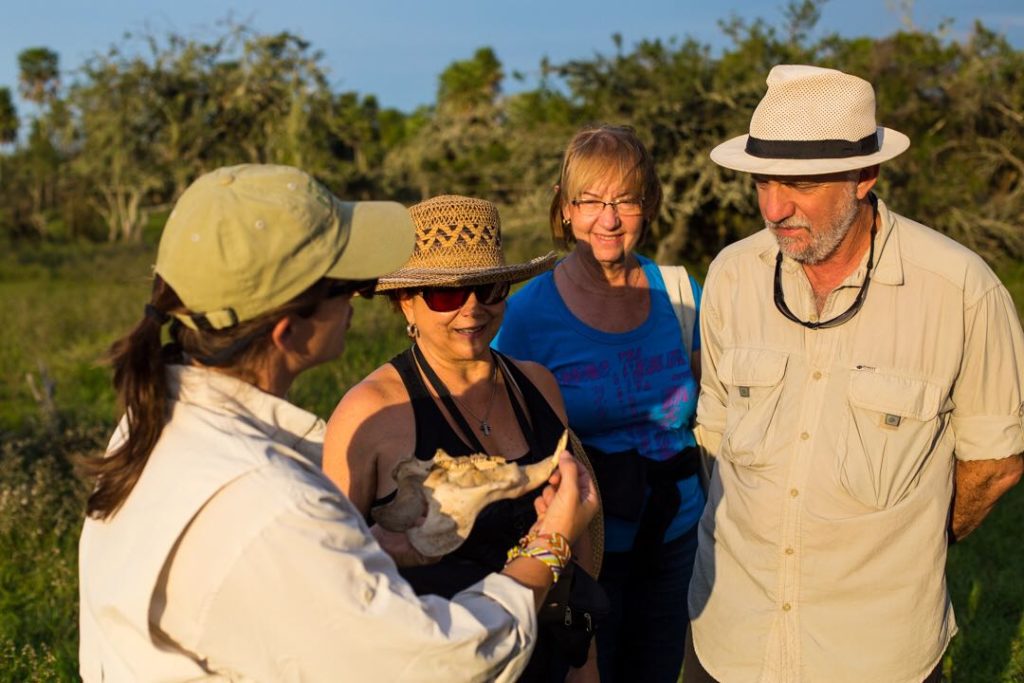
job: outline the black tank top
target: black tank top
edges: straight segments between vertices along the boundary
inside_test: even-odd
[[[536,518],[533,503],[541,488],[516,499],[497,501],[485,507],[478,517],[468,538],[461,546],[435,564],[422,567],[400,568],[400,572],[419,594],[434,594],[449,598],[493,572],[500,571],[505,562],[507,551],[529,530]],[[394,357],[390,362],[397,370],[409,394],[415,418],[415,457],[422,460],[430,460],[440,447],[453,456],[468,455],[478,451],[462,440],[449,423],[430,394],[415,364],[411,348]],[[499,367],[504,374],[506,367],[505,386],[516,413],[519,426],[529,445],[529,452],[514,461],[518,464],[536,463],[552,454],[565,427],[543,395],[516,365],[506,359]],[[517,385],[522,394],[529,421],[522,415],[511,386]],[[388,503],[394,496],[394,492],[373,502],[374,507]]]

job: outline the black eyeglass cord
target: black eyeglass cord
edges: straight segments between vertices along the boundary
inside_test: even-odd
[[[782,285],[782,269],[783,255],[780,248],[776,258],[774,277],[774,302],[777,309],[784,317],[805,327],[814,330],[830,328],[839,326],[847,322],[855,316],[863,306],[869,286],[874,263],[873,259],[875,242],[877,217],[877,204],[872,195],[873,214],[869,253],[864,281],[852,305],[844,312],[828,320],[817,322],[804,321],[793,314],[785,301]]]

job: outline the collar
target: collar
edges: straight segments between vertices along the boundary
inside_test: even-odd
[[[879,220],[879,229],[875,239],[875,244],[877,257],[876,264],[872,277],[873,282],[886,285],[897,286],[904,284],[904,273],[896,219],[896,215],[889,210],[880,197],[877,201]]]
[[[298,460],[319,470],[322,463],[322,448],[326,427],[323,420],[281,398],[271,395],[244,381],[213,369],[182,365],[172,365],[167,368],[168,392],[171,399],[241,420],[259,431],[269,439],[290,449]]]
[[[872,284],[898,286],[904,284],[904,274],[896,220],[897,216],[889,210],[883,201],[878,197],[877,204],[879,224],[875,237],[875,264],[872,274]],[[778,244],[768,229],[764,229],[768,238],[765,242],[765,247],[757,254],[766,267],[774,270],[776,257],[779,251]],[[863,281],[866,269],[867,253],[865,252],[860,266],[844,280],[841,286],[858,286]],[[782,265],[783,273],[792,274],[800,268],[800,264],[791,258],[784,256]]]

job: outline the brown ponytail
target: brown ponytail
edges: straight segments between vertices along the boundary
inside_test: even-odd
[[[136,484],[162,432],[167,419],[168,404],[167,365],[216,356],[223,360],[216,365],[229,374],[252,383],[256,369],[263,360],[270,342],[269,332],[277,321],[289,315],[308,317],[314,313],[329,289],[329,281],[321,280],[284,306],[227,329],[202,331],[192,330],[175,321],[171,323],[172,344],[161,345],[162,327],[169,314],[186,312],[184,305],[172,288],[156,275],[149,305],[144,316],[126,336],[114,342],[107,355],[114,371],[113,383],[126,418],[126,439],[104,457],[87,459],[80,464],[84,474],[96,479],[96,487],[87,500],[87,516],[102,520],[112,517],[124,502]]]
[[[114,370],[114,386],[125,413],[128,438],[106,457],[88,460],[81,464],[85,473],[97,479],[97,486],[87,501],[87,514],[92,518],[105,519],[114,514],[136,483],[163,429],[167,400],[167,382],[165,368],[165,351],[161,344],[162,322],[160,314],[182,307],[180,299],[158,276],[154,282],[150,305],[146,314],[126,336],[113,343],[108,355]]]

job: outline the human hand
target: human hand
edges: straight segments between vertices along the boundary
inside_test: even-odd
[[[399,567],[410,567],[427,565],[437,563],[442,558],[423,555],[412,546],[405,532],[390,531],[376,524],[371,527],[371,532],[384,551],[388,553]]]
[[[572,544],[580,537],[596,513],[599,505],[597,492],[587,470],[566,450],[560,454],[558,468],[549,480],[548,484],[534,502],[538,517],[533,530],[540,534],[555,532],[562,534]]]

